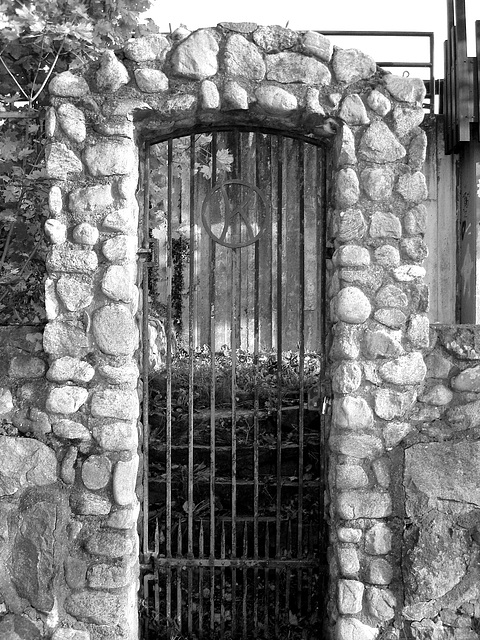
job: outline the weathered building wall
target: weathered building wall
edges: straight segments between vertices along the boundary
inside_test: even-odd
[[[329,311],[332,330],[331,379],[335,397],[330,442],[330,599],[325,634],[344,640],[398,637],[403,624],[403,581],[398,559],[403,542],[403,492],[397,480],[403,464],[401,457],[390,459],[411,429],[411,412],[427,372],[422,353],[429,348],[428,297],[424,274],[427,187],[423,171],[427,139],[422,129],[424,87],[422,81],[386,74],[360,51],[334,49],[321,34],[245,24],[224,24],[212,29],[145,37],[129,43],[120,54],[106,53],[98,63],[76,74],[65,72],[52,80],[47,170],[52,182],[46,231],[51,241],[46,289],[48,323],[40,357],[12,360],[15,349],[7,354],[11,369],[2,397],[5,434],[0,442],[0,456],[13,462],[6,470],[0,507],[10,514],[14,534],[4,534],[5,582],[0,588],[6,614],[0,622],[0,637],[27,638],[52,636],[56,640],[136,639],[137,545],[138,498],[135,489],[138,465],[140,334],[141,323],[137,248],[143,242],[137,201],[138,151],[144,141],[159,135],[214,124],[247,124],[303,133],[333,142],[329,229],[334,252],[329,271]],[[25,577],[33,566],[43,587],[27,587]],[[407,453],[407,471],[414,473],[413,453]]]
[[[431,332],[431,344],[426,357],[427,375],[424,387],[408,420],[404,421],[405,435],[402,442],[392,448],[390,454],[398,469],[395,475],[399,487],[405,493],[403,537],[401,549],[401,562],[404,593],[403,615],[406,627],[415,640],[430,638],[461,640],[475,640],[480,634],[480,578],[478,560],[480,548],[480,480],[478,472],[480,461],[480,330],[476,325],[436,326]],[[402,479],[399,472],[401,459],[404,459]]]

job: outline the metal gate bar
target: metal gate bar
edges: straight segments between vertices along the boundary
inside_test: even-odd
[[[245,250],[244,235],[266,224],[259,214],[252,228],[240,203],[225,239],[234,245],[219,246],[213,236],[206,237],[197,219],[205,187],[197,172],[196,160],[204,142],[192,134],[181,143],[188,148],[188,179],[172,172],[178,148],[172,137],[166,141],[166,206],[164,284],[165,308],[165,391],[164,444],[156,444],[155,454],[164,470],[164,520],[156,520],[152,552],[148,531],[148,494],[144,502],[143,568],[151,571],[144,578],[144,596],[147,607],[158,626],[155,636],[147,620],[144,630],[145,638],[170,638],[179,634],[193,638],[269,638],[274,633],[280,638],[286,623],[297,626],[304,610],[316,612],[318,598],[314,585],[325,568],[320,551],[325,544],[322,524],[303,517],[305,495],[318,502],[317,512],[323,514],[324,468],[321,432],[313,441],[318,449],[318,479],[305,479],[305,452],[310,442],[305,435],[307,414],[312,426],[312,407],[305,405],[306,307],[305,212],[307,159],[305,142],[237,130],[225,135],[213,131],[207,150],[211,158],[211,190],[217,185],[217,151],[227,143],[233,154],[231,184],[244,186],[249,179],[260,185],[266,178],[272,186],[265,189],[274,211],[273,224],[266,229],[264,238]],[[264,372],[259,363],[268,344],[275,348],[275,433],[273,446],[260,442],[270,414],[262,404],[259,390]],[[225,370],[219,367],[217,324],[230,304],[230,408],[226,411],[219,406],[219,382]],[[207,412],[198,407],[196,396],[198,349],[204,339],[199,321],[200,308],[207,310],[209,405]],[[179,439],[177,415],[179,390],[173,376],[178,358],[178,336],[184,337],[188,382],[185,444]],[[292,349],[292,336],[297,336],[298,403],[291,406],[285,405],[283,373],[285,348]],[[245,411],[239,403],[239,377],[245,345],[252,352],[253,407]],[[188,225],[188,253],[182,271],[188,283],[179,294],[174,253],[174,234]],[[311,152],[317,158],[315,171],[308,167],[309,180],[314,175],[314,197],[309,193],[309,206],[319,213],[317,191],[322,189],[320,210],[323,214],[325,163],[320,154]],[[317,286],[325,292],[323,217],[314,226],[318,259],[314,269]],[[184,516],[171,508],[179,488],[173,472],[186,461]],[[195,470],[207,460],[207,515],[196,515],[202,493]],[[250,480],[241,467],[248,449],[238,437],[245,423],[253,429]],[[316,311],[309,331],[321,342],[325,319]],[[183,329],[173,299],[174,294],[183,298],[189,319]],[[208,444],[199,443],[198,427],[208,413]],[[217,439],[217,425],[230,423],[229,443]],[[267,295],[262,277],[267,266],[276,287]],[[264,501],[275,484],[273,515],[266,515]],[[275,453],[275,475],[270,476],[265,468],[270,450]],[[217,503],[228,495],[228,516],[217,514]],[[289,441],[292,418],[286,414],[291,408],[296,416],[296,439]],[[229,287],[216,280],[219,266],[228,274]],[[229,460],[231,474],[217,476],[217,469]],[[293,500],[293,515],[285,518],[284,511],[287,500]],[[239,507],[240,492],[243,501],[251,495],[252,507]],[[202,289],[202,264],[210,267]],[[271,319],[273,331],[266,328],[265,307]],[[149,432],[146,424],[144,446],[148,456]],[[149,604],[149,583],[153,583],[153,602]],[[149,205],[147,175],[145,203]],[[144,301],[152,293],[144,287]],[[305,627],[301,637],[310,637]],[[205,259],[199,255],[205,246]]]

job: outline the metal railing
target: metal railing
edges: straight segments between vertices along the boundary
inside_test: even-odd
[[[384,60],[376,60],[377,66],[388,69],[405,69],[416,68],[428,70],[429,79],[424,81],[426,86],[426,98],[428,101],[424,106],[432,115],[435,111],[435,102],[436,86],[434,74],[434,32],[393,31],[358,31],[334,30],[332,31],[321,31],[322,35],[329,37],[343,36],[348,37],[365,37],[369,38],[376,37],[399,38],[419,38],[428,39],[428,60],[420,61]]]

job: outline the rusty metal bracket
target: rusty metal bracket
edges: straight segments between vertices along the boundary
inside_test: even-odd
[[[138,249],[137,254],[143,262],[144,266],[148,267],[152,267],[158,263],[159,255],[159,244],[157,239],[153,238],[148,240],[148,246],[143,246]]]

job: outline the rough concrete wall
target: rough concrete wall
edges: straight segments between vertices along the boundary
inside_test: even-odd
[[[392,449],[394,459],[399,460],[404,456],[403,479],[397,475],[399,483],[403,481],[405,499],[404,528],[401,557],[404,592],[403,614],[406,628],[414,640],[474,640],[480,636],[480,574],[478,562],[480,549],[480,398],[480,330],[475,325],[437,326],[431,333],[431,345],[427,358],[427,380],[409,420],[405,424],[405,437],[400,445],[401,453]]]
[[[330,451],[331,587],[328,632],[340,640],[364,640],[378,637],[382,629],[393,629],[391,621],[401,606],[389,585],[398,573],[392,563],[391,546],[400,536],[390,527],[394,494],[386,454],[390,441],[402,438],[404,423],[397,421],[413,403],[426,372],[421,350],[428,346],[427,296],[423,278],[426,185],[421,169],[425,157],[426,137],[422,130],[424,87],[422,81],[393,76],[378,69],[371,58],[356,50],[335,50],[321,34],[247,24],[223,24],[215,28],[134,39],[117,55],[110,51],[88,69],[60,74],[50,84],[47,170],[52,182],[46,231],[52,243],[47,262],[46,302],[48,322],[42,342],[49,362],[42,412],[52,428],[42,449],[48,459],[49,477],[26,470],[19,485],[11,485],[8,470],[2,504],[32,510],[57,532],[51,547],[31,552],[40,566],[52,554],[58,561],[51,570],[51,599],[39,601],[18,586],[27,571],[27,559],[12,568],[11,591],[1,592],[9,612],[0,622],[8,636],[11,627],[19,638],[35,637],[21,630],[33,620],[41,636],[62,640],[136,638],[137,538],[135,531],[138,503],[136,498],[139,338],[137,251],[138,242],[137,151],[143,140],[209,123],[263,125],[334,141],[330,228],[335,250],[329,273],[330,318],[332,323],[331,376],[335,396]],[[54,526],[50,494],[43,488],[41,500],[26,500],[23,480],[54,490],[60,515]],[[0,442],[0,454],[6,457],[21,439],[14,431]],[[19,545],[28,550],[36,534],[26,527]],[[43,440],[40,427],[28,441],[34,447]],[[37,423],[30,410],[24,419]],[[13,410],[5,393],[7,414]]]

